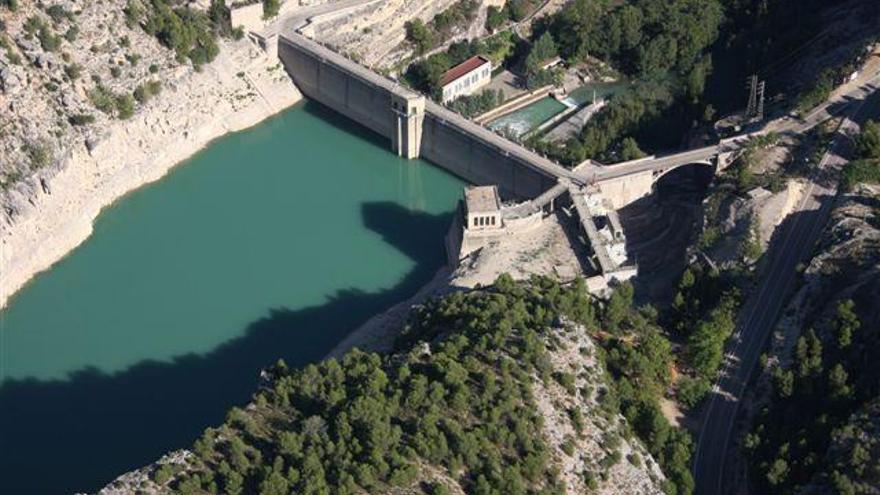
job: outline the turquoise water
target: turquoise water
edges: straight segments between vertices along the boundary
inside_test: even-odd
[[[443,239],[464,183],[426,162],[401,160],[388,151],[388,145],[314,103],[301,104],[252,129],[220,139],[159,182],[137,190],[100,215],[93,236],[63,260],[27,285],[0,315],[0,485],[3,493],[63,493],[96,489],[116,475],[150,461],[171,449],[186,446],[207,426],[220,422],[228,406],[244,403],[258,383],[259,369],[282,357],[294,366],[319,359],[360,323],[417,290],[445,261]]]
[[[570,107],[580,107],[593,101],[594,93],[597,99],[607,98],[627,88],[629,83],[623,82],[614,82],[612,83],[589,83],[574,90],[567,96],[565,104],[549,96],[520,109],[491,121],[487,126],[491,129],[497,131],[506,130],[516,137],[521,137]]]
[[[567,106],[563,104],[551,97],[545,97],[529,105],[490,122],[488,126],[490,129],[497,130],[506,129],[514,135],[518,137],[525,134],[562,111],[566,110]]]

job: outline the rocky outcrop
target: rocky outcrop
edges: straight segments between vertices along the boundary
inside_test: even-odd
[[[9,35],[20,38],[17,53],[23,53],[32,65],[9,64],[10,48],[0,59],[0,80],[6,89],[0,97],[0,106],[11,118],[0,125],[12,132],[0,132],[0,270],[4,276],[0,289],[0,307],[37,272],[45,270],[89,236],[94,218],[105,207],[130,190],[162,177],[169,169],[221,135],[251,126],[302,98],[279,64],[246,40],[223,42],[218,58],[198,72],[188,65],[177,65],[170,60],[174,55],[138,29],[125,29],[122,12],[123,3],[86,5],[77,16],[77,25],[85,26],[71,44],[69,63],[61,67],[54,54],[43,53],[39,45],[12,29]],[[161,94],[137,106],[133,116],[121,121],[96,110],[87,95],[95,83],[87,78],[99,75],[105,87],[120,94],[148,81],[161,81]],[[123,67],[117,79],[105,73],[108,59],[113,67]],[[40,15],[28,4],[17,16]],[[86,125],[72,125],[77,115],[90,116]],[[78,78],[69,77],[71,71],[79,71]],[[137,64],[130,62],[137,53]]]

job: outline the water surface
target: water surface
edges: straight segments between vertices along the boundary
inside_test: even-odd
[[[150,461],[170,449],[186,446],[205,427],[220,422],[227,407],[245,402],[258,383],[258,370],[282,357],[294,366],[319,359],[359,323],[409,295],[430,278],[444,260],[443,239],[463,182],[425,162],[401,160],[388,151],[388,144],[316,104],[301,104],[250,130],[221,139],[158,182],[134,192],[100,215],[92,237],[49,271],[33,279],[0,314],[0,485],[3,493],[70,493],[76,490],[94,490],[120,473]]]
[[[490,122],[488,127],[496,131],[505,129],[513,135],[517,137],[524,135],[561,112],[565,111],[568,107],[562,103],[551,97],[545,97],[520,109],[498,118]]]

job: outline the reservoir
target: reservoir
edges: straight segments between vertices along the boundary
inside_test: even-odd
[[[282,358],[295,367],[321,358],[361,323],[414,293],[446,261],[443,240],[465,183],[424,161],[400,159],[389,151],[389,144],[317,104],[306,101],[249,130],[220,139],[157,182],[131,193],[98,216],[93,236],[51,269],[33,279],[0,314],[0,485],[5,493],[51,494],[93,491],[125,471],[150,463],[167,451],[188,446],[206,427],[220,423],[228,407],[245,404],[259,383],[259,370]]]

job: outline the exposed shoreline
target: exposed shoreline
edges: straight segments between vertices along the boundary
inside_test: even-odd
[[[246,40],[223,43],[220,55],[200,73],[184,67],[166,79],[163,93],[129,120],[115,121],[103,131],[103,137],[89,150],[83,141],[69,150],[58,171],[53,177],[45,177],[48,193],[41,190],[30,197],[18,196],[20,212],[0,225],[0,309],[37,274],[50,268],[89,237],[95,220],[101,211],[129,192],[163,177],[172,169],[220,137],[255,125],[300,101],[302,97],[275,57],[268,56]]]

